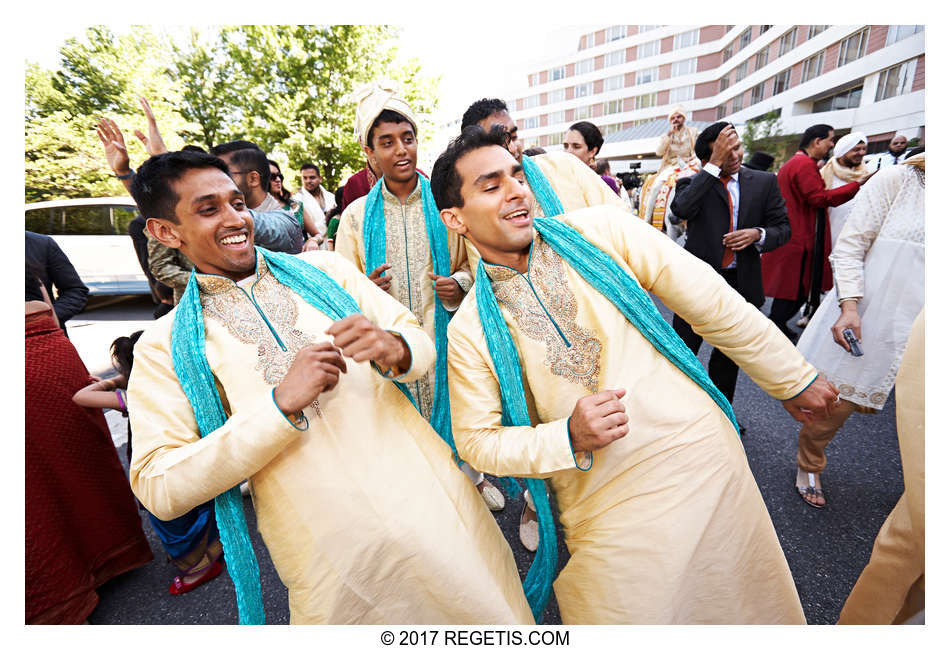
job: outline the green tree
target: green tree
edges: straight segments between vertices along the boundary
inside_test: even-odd
[[[747,121],[742,134],[741,139],[746,156],[750,156],[754,152],[761,151],[774,157],[777,163],[781,164],[785,152],[784,139],[781,135],[781,129],[780,112],[776,109],[759,117]]]

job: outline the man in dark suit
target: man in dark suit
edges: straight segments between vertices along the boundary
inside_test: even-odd
[[[717,122],[700,133],[695,144],[695,153],[705,167],[695,175],[678,180],[671,209],[675,218],[687,224],[686,250],[713,266],[736,291],[757,308],[764,303],[760,253],[774,249],[789,240],[791,233],[784,202],[775,174],[741,167],[744,151],[733,126],[725,122]],[[709,361],[709,375],[716,386],[732,402],[739,367],[720,351],[714,348]],[[682,318],[674,316],[673,328],[695,354],[703,341]]]
[[[69,260],[52,238],[48,236],[25,231],[25,254],[27,277],[34,276],[46,289],[61,328],[66,332],[66,321],[81,312],[85,308],[89,291]],[[30,282],[27,282],[28,290],[27,301],[37,297],[29,295]],[[55,285],[57,293],[54,300],[53,288]]]

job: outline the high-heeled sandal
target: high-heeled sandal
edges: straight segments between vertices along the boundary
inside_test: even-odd
[[[220,554],[206,566],[200,569],[193,568],[203,560],[208,559],[207,555],[202,556],[198,563],[181,575],[175,577],[168,590],[171,595],[179,595],[187,593],[201,585],[217,577],[223,570],[223,565]],[[185,583],[184,577],[201,576],[193,582]]]

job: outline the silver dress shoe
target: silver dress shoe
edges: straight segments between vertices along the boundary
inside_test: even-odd
[[[487,479],[483,479],[483,481],[476,486],[490,511],[499,511],[503,509],[505,505],[505,500],[503,495],[499,489],[492,484]]]

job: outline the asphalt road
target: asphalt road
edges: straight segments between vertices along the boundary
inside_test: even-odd
[[[823,511],[805,505],[794,490],[797,423],[741,371],[734,401],[736,416],[748,428],[743,440],[751,469],[757,480],[797,586],[807,620],[812,624],[834,624],[847,596],[868,559],[877,532],[904,489],[897,441],[893,395],[880,415],[852,415],[828,449],[829,464],[822,480],[829,504]],[[94,624],[232,624],[238,621],[233,586],[225,575],[183,596],[171,596],[166,591],[177,571],[165,561],[162,548],[143,511],[143,526],[156,558],[151,563],[110,581],[99,589],[100,603],[88,620]],[[70,323],[70,333],[91,372],[109,373],[107,344],[117,335],[129,333],[151,320],[151,306],[140,299],[86,312]],[[288,624],[287,594],[259,536],[250,499],[245,499],[245,510],[261,569],[264,599],[268,624]],[[533,557],[518,542],[517,531],[522,501],[512,501],[495,517],[511,545],[523,577]],[[114,419],[119,457],[125,462],[124,423]],[[544,616],[544,623],[556,624],[561,621],[553,596]],[[569,559],[563,541],[559,539],[561,567]],[[706,364],[710,348],[704,344],[699,356]],[[669,311],[660,307],[667,319],[672,320]]]

